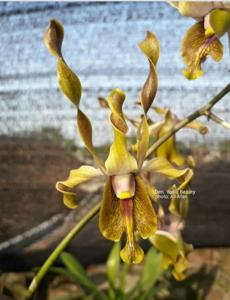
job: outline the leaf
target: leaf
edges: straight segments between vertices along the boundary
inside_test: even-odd
[[[155,250],[154,248],[150,248],[147,254],[145,259],[144,268],[141,278],[141,285],[143,290],[147,291],[152,288],[161,275],[163,270],[162,271],[161,263],[162,259],[162,255]]]
[[[113,285],[113,286],[115,285],[115,281],[117,274],[119,270],[120,262],[120,243],[118,242],[116,243],[115,243],[111,251],[110,252],[107,262],[107,275],[109,280]]]
[[[97,299],[106,299],[103,294],[91,280],[86,273],[83,267],[71,254],[64,252],[61,255],[61,259],[63,263],[69,271],[73,274],[78,282],[86,288],[100,296],[102,297]]]
[[[116,243],[115,243],[110,252],[109,256],[107,260],[107,275],[109,283],[109,295],[111,299],[116,299],[116,295],[115,282],[119,269],[120,265],[120,248],[121,250],[120,243],[118,242]]]
[[[53,267],[49,269],[49,272],[56,273],[64,276],[68,278],[77,283],[79,283],[78,278],[70,271],[64,268],[58,267]]]

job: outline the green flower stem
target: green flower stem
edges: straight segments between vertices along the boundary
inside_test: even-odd
[[[148,150],[146,154],[146,158],[147,157],[151,154],[168,139],[172,136],[178,131],[192,121],[203,115],[207,115],[207,112],[219,101],[229,92],[230,92],[230,83],[220,92],[211,100],[205,105],[188,116],[176,124],[174,128],[173,129],[169,131],[154,143]]]
[[[46,274],[51,266],[53,265],[56,260],[63,251],[69,244],[72,240],[83,228],[99,211],[100,207],[100,203],[99,203],[93,207],[75,226],[54,250],[51,254],[47,259],[33,279],[27,291],[27,295],[26,299],[31,299],[37,288],[38,288],[39,284]]]

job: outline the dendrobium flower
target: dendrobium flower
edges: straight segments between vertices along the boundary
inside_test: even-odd
[[[157,80],[156,65],[159,55],[159,44],[156,38],[152,33],[148,32],[146,37],[139,45],[141,50],[147,58],[150,66],[148,77],[141,92],[141,103],[143,110],[143,116],[137,131],[137,152],[135,157],[131,153],[128,148],[126,136],[128,129],[122,109],[123,104],[125,100],[125,94],[119,89],[115,89],[108,95],[108,101],[104,104],[109,107],[111,111],[110,116],[110,122],[112,126],[114,135],[114,140],[110,148],[108,157],[104,163],[98,156],[94,148],[92,140],[92,128],[89,120],[79,107],[82,90],[80,81],[76,75],[67,65],[62,55],[61,48],[64,35],[64,31],[62,25],[55,20],[51,20],[50,25],[45,34],[44,40],[45,44],[50,51],[57,59],[57,69],[59,86],[62,91],[67,97],[77,108],[77,123],[79,132],[86,147],[92,155],[98,168],[90,166],[81,166],[79,169],[71,170],[67,180],[57,182],[56,187],[63,195],[64,204],[70,208],[77,208],[76,196],[72,189],[80,184],[94,179],[98,177],[104,178],[105,182],[99,217],[99,228],[103,236],[110,240],[119,241],[124,233],[127,235],[126,243],[120,254],[123,261],[127,263],[140,263],[144,255],[143,251],[136,241],[136,235],[144,239],[151,237],[157,229],[158,222],[157,217],[146,188],[145,182],[142,176],[142,171],[161,173],[172,179],[176,179],[187,184],[190,180],[192,176],[192,172],[189,168],[181,170],[174,168],[165,158],[156,158],[146,161],[145,158],[149,142],[149,134],[147,120],[147,113],[155,97],[157,89]]]
[[[192,156],[185,157],[177,151],[176,140],[176,135],[174,135],[171,137],[159,147],[157,149],[155,153],[156,157],[162,157],[166,158],[169,162],[174,163],[179,166],[187,165],[191,167],[195,166],[194,160]],[[170,109],[166,108],[156,107],[156,106],[152,108],[159,114],[164,115],[164,121],[157,122],[149,126],[149,131],[150,135],[158,139],[160,138],[168,132],[173,129],[176,124],[181,121],[177,116],[170,111]],[[197,131],[203,135],[208,132],[208,128],[202,123],[196,120],[194,120],[186,125],[185,128],[190,128]]]
[[[163,230],[157,230],[153,237],[149,239],[155,247],[157,249],[163,254],[162,265],[163,269],[167,269],[169,266],[173,266],[172,274],[176,280],[180,281],[185,278],[185,272],[188,266],[188,261],[187,257],[189,253],[193,250],[192,244],[188,244],[183,241],[180,231],[178,230],[173,233]]]
[[[204,72],[201,68],[201,64],[205,61],[207,56],[209,55],[217,62],[221,60],[223,55],[223,46],[219,39],[227,32],[230,41],[230,2],[209,1],[205,2],[193,1],[170,1],[171,5],[177,8],[180,13],[184,16],[195,18],[198,22],[191,27],[187,32],[182,42],[181,53],[183,60],[187,67],[183,72],[188,79],[195,79],[203,75]]]

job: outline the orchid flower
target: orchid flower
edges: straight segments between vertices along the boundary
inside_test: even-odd
[[[163,157],[167,159],[170,163],[174,163],[179,166],[187,165],[190,167],[195,167],[195,162],[192,156],[185,157],[181,154],[179,152],[176,145],[176,135],[173,135],[156,150],[155,155],[158,157]],[[169,131],[172,130],[177,123],[181,121],[174,113],[172,113],[170,109],[166,108],[156,107],[156,106],[152,108],[159,114],[164,115],[164,121],[159,121],[161,122],[154,123],[149,126],[149,134],[157,139],[159,139]],[[189,128],[195,130],[203,135],[208,132],[208,128],[202,123],[196,120],[194,120],[186,125],[185,128]]]
[[[99,228],[103,236],[108,239],[114,241],[119,241],[124,233],[126,234],[126,244],[120,253],[122,260],[126,263],[139,263],[143,260],[144,253],[142,249],[137,243],[136,236],[146,239],[152,236],[157,229],[157,217],[149,196],[142,175],[142,171],[161,173],[170,178],[175,179],[186,184],[190,181],[193,174],[189,168],[183,169],[175,169],[165,158],[156,158],[146,161],[145,158],[149,142],[149,134],[147,120],[147,113],[155,97],[158,83],[157,80],[156,65],[159,55],[159,44],[157,39],[152,33],[148,32],[146,38],[138,45],[148,60],[149,64],[149,75],[142,89],[140,98],[143,111],[143,116],[137,131],[137,151],[136,156],[132,155],[128,148],[126,136],[128,129],[122,109],[125,99],[125,94],[119,89],[115,89],[109,94],[107,103],[111,111],[109,119],[114,133],[114,141],[110,147],[109,154],[105,162],[100,159],[95,150],[92,140],[92,129],[90,121],[80,108],[80,101],[82,90],[80,81],[76,74],[69,68],[62,55],[61,48],[64,36],[64,30],[61,24],[55,20],[51,20],[44,37],[44,42],[49,51],[57,58],[57,68],[58,82],[61,90],[70,101],[74,104],[77,109],[77,124],[80,135],[86,147],[93,157],[98,168],[86,165],[77,169],[71,170],[69,176],[66,180],[57,182],[56,187],[63,195],[63,200],[65,205],[70,208],[77,208],[76,194],[72,190],[82,183],[87,182],[99,177],[103,178],[105,182],[99,216]]]
[[[169,3],[177,9],[184,16],[195,18],[197,21],[187,32],[182,42],[181,51],[182,57],[187,68],[183,72],[188,79],[197,79],[205,73],[201,68],[201,64],[205,61],[207,56],[209,55],[217,62],[221,60],[223,55],[223,46],[220,39],[226,32],[230,41],[230,2],[209,1],[205,2],[193,1],[190,2],[186,1],[170,1]]]
[[[180,281],[185,279],[185,272],[188,267],[188,254],[193,250],[193,246],[184,242],[181,235],[180,230],[176,230],[176,231],[172,233],[168,231],[164,230],[157,230],[154,235],[150,240],[153,245],[157,249],[163,254],[162,265],[163,269],[167,269],[169,266],[173,266],[172,274],[176,280]]]

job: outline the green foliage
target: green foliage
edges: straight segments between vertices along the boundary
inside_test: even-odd
[[[86,273],[84,268],[71,254],[63,252],[61,256],[61,259],[67,270],[71,278],[78,283],[79,283],[90,292],[96,295],[96,299],[107,299],[107,298],[97,287],[92,281]]]
[[[112,248],[107,260],[105,274],[103,274],[105,278],[105,282],[101,285],[103,288],[95,284],[91,277],[77,259],[70,254],[65,252],[61,255],[61,259],[65,267],[55,267],[51,268],[51,272],[60,274],[74,282],[82,288],[78,295],[67,295],[69,296],[55,298],[55,300],[88,300],[93,299],[112,300],[148,300],[153,299],[158,290],[157,286],[163,273],[161,266],[162,255],[153,248],[150,248],[145,258],[143,266],[138,269],[138,277],[135,281],[134,286],[130,288],[130,280],[133,280],[133,275],[136,271],[134,266],[121,263],[120,258],[120,242],[114,244],[113,248]]]

